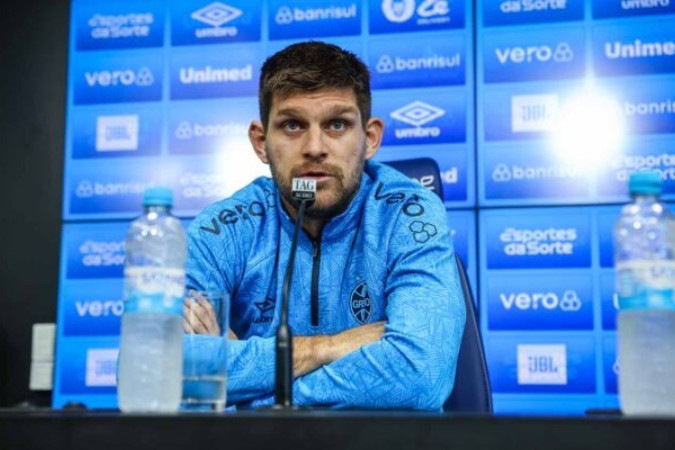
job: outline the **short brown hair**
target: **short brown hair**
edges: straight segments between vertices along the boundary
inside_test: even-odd
[[[260,116],[265,130],[267,128],[274,95],[288,95],[299,92],[314,91],[326,88],[351,88],[354,92],[364,128],[371,115],[370,73],[366,65],[354,54],[335,45],[323,42],[309,41],[290,45],[268,58],[262,66],[259,85],[259,102]]]

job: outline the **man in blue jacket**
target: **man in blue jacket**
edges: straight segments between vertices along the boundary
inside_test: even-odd
[[[293,354],[294,375],[293,394],[295,404],[347,408],[399,408],[439,410],[451,391],[465,317],[445,208],[436,195],[387,166],[371,161],[380,146],[384,126],[381,119],[371,116],[371,99],[368,68],[355,55],[329,43],[309,42],[290,45],[268,59],[262,67],[259,96],[260,118],[250,124],[249,137],[256,155],[271,168],[272,178],[259,178],[229,198],[207,207],[193,222],[188,232],[188,288],[228,291],[231,295],[231,335],[228,368],[228,403],[253,407],[274,403],[275,333],[279,323],[283,284],[298,206],[291,198],[291,180],[297,176],[317,181],[316,202],[307,209],[299,241],[289,301],[289,322],[294,333]],[[205,332],[219,333],[217,328]]]

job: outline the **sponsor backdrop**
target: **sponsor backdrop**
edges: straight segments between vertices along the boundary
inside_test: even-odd
[[[373,112],[386,121],[385,144],[376,158],[385,161],[432,157],[439,165],[443,196],[457,251],[465,260],[477,298],[497,412],[583,413],[587,408],[616,407],[615,314],[611,229],[621,203],[627,201],[626,180],[630,173],[645,167],[662,171],[667,199],[675,200],[675,43],[669,30],[675,27],[675,0],[440,0],[222,0],[72,0],[58,336],[53,403],[56,408],[77,401],[92,407],[116,407],[115,375],[122,297],[123,239],[129,221],[140,212],[141,193],[149,185],[164,184],[173,187],[176,213],[188,221],[203,208],[269,171],[254,157],[245,134],[250,120],[257,117],[256,84],[263,59],[290,43],[311,38],[333,42],[358,54],[372,69]]]

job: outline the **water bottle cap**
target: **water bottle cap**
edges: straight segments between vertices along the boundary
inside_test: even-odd
[[[644,171],[638,171],[631,174],[629,181],[629,192],[632,194],[653,194],[657,195],[661,194],[662,188],[662,182],[660,172],[646,170]]]
[[[171,189],[167,187],[157,186],[147,188],[144,192],[143,199],[143,206],[167,206],[171,207],[173,202],[172,193]]]

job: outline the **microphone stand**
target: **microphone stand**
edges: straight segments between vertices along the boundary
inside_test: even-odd
[[[293,273],[295,256],[297,251],[297,242],[300,229],[302,226],[305,209],[309,200],[301,200],[297,215],[290,253],[289,259],[284,281],[282,296],[282,305],[280,323],[277,330],[276,341],[276,368],[275,391],[275,402],[274,409],[296,409],[293,404],[292,392],[293,374],[293,363],[292,350],[293,338],[292,331],[288,322],[288,314],[290,287]]]

